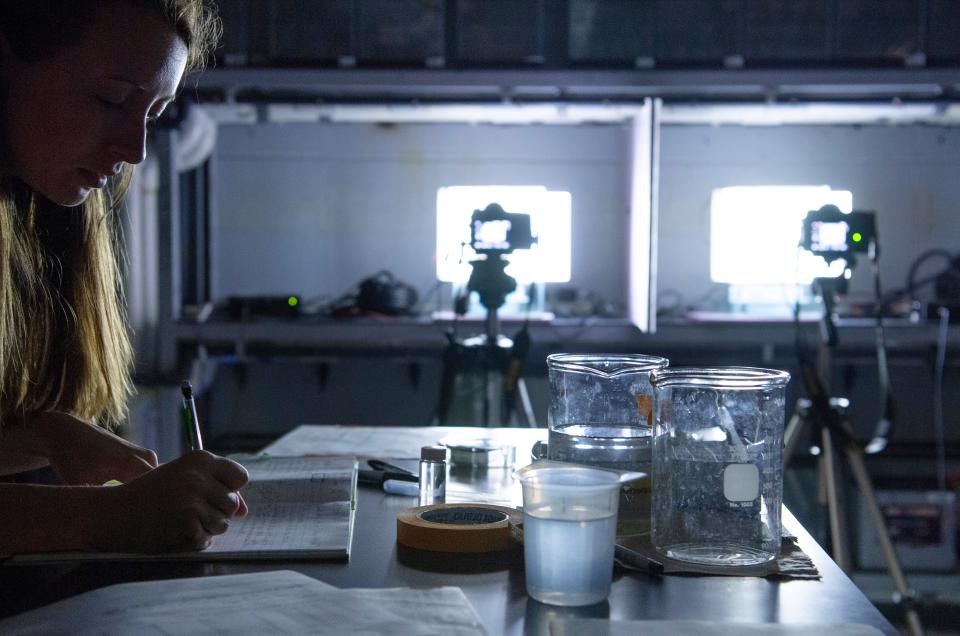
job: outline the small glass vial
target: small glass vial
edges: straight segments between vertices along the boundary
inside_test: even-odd
[[[442,446],[422,446],[421,451],[419,469],[419,505],[422,506],[445,502],[447,448]]]

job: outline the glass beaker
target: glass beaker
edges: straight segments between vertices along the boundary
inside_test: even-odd
[[[555,605],[572,606],[587,605],[601,602],[608,596],[612,578],[619,493],[622,483],[641,477],[639,473],[627,473],[584,466],[542,461],[530,465],[514,473],[522,484],[523,502],[525,575],[528,595],[541,602]]]
[[[784,371],[743,367],[674,368],[655,371],[650,375],[655,395],[652,482],[652,543],[659,552],[671,558],[709,565],[745,565],[761,563],[775,558],[781,546],[782,454],[786,386],[791,376]]]
[[[640,354],[581,354],[559,353],[547,356],[550,391],[548,414],[549,431],[547,457],[554,460],[646,473],[649,477],[624,485],[620,505],[618,534],[636,534],[650,531],[650,488],[653,393],[649,378],[651,371],[667,367],[669,361],[665,358]]]

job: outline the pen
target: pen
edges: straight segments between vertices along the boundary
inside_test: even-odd
[[[646,573],[659,576],[663,574],[665,569],[662,563],[651,558],[644,554],[641,548],[635,548],[617,541],[615,544],[615,561],[628,569],[632,569],[646,572]],[[629,541],[628,537],[625,541]]]
[[[398,473],[402,473],[416,477],[418,476],[411,471],[379,459],[369,459],[368,464],[373,470]]]
[[[191,449],[200,451],[203,447],[199,424],[196,412],[196,408],[192,392],[192,387],[189,381],[182,381],[181,389],[183,396],[182,408],[181,412],[184,429],[186,437],[189,441]]]
[[[379,486],[388,480],[412,482],[419,482],[418,475],[413,475],[407,472],[398,472],[386,470],[368,470],[360,469],[358,472],[358,483],[369,485]]]

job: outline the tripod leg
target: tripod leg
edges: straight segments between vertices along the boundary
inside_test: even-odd
[[[500,378],[498,372],[489,370],[484,373],[484,395],[483,420],[483,426],[488,427],[505,425],[505,417],[509,417],[509,414],[502,413],[501,402],[501,397],[499,389],[500,385]]]
[[[806,420],[797,412],[795,412],[787,425],[784,436],[784,447],[783,456],[784,468],[787,468],[796,450],[796,447],[799,442],[801,431]]]
[[[832,547],[832,556],[839,567],[845,572],[849,572],[851,567],[845,531],[846,527],[836,472],[836,459],[830,431],[822,430],[822,437],[823,453],[822,458],[826,483],[826,488]]]
[[[455,395],[455,389],[461,358],[459,349],[453,338],[452,334],[447,334],[448,341],[443,349],[440,388],[438,399],[432,423],[434,425],[447,425]]]
[[[531,428],[536,428],[537,425],[531,400],[524,380],[521,376],[517,381],[517,390],[519,394],[523,417],[527,426]]]
[[[882,550],[890,574],[900,599],[904,604],[907,623],[910,633],[914,636],[919,636],[924,633],[916,610],[911,604],[912,597],[897,556],[889,536],[884,519],[877,503],[872,485],[864,464],[861,449],[847,447],[846,453],[850,467],[857,485],[863,497]]]

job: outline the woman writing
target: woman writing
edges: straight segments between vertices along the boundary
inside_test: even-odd
[[[238,491],[248,481],[246,471],[233,461],[196,450],[158,468],[156,454],[113,435],[108,429],[123,420],[131,391],[132,350],[125,321],[117,263],[115,207],[134,166],[145,158],[147,125],[173,100],[185,72],[203,62],[218,36],[218,22],[205,0],[3,0],[0,4],[0,474],[11,474],[50,465],[65,485],[0,484],[0,554],[61,550],[151,551],[202,549],[247,509]],[[112,478],[124,483],[113,488],[100,485]]]

